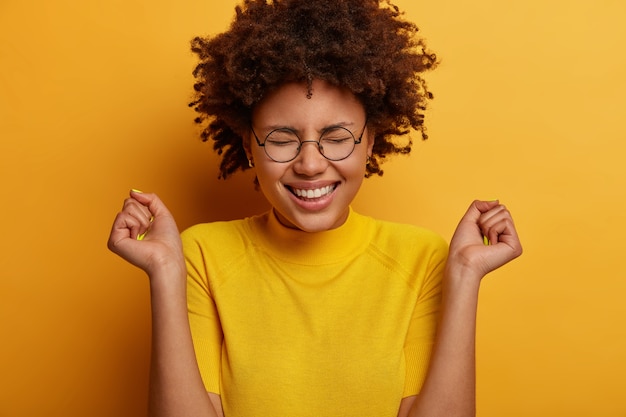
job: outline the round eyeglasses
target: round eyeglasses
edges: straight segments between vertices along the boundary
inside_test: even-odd
[[[310,140],[302,141],[294,129],[286,128],[281,128],[275,129],[268,133],[263,142],[261,143],[252,126],[250,127],[259,147],[263,147],[266,154],[270,159],[276,162],[283,163],[289,162],[295,159],[299,154],[303,144],[309,142],[317,144],[319,152],[327,159],[333,161],[339,161],[348,158],[352,153],[356,145],[360,143],[366,128],[367,119],[361,133],[357,140],[351,131],[341,126],[335,126],[324,129],[318,141]]]

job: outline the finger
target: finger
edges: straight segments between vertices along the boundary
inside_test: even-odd
[[[513,220],[509,215],[501,219],[490,228],[489,232],[489,238],[508,260],[508,261],[522,254],[522,247]]]
[[[124,212],[119,212],[114,220],[107,245],[109,249],[116,253],[120,254],[120,243],[130,238],[135,239],[139,227],[141,223],[137,218]]]
[[[132,190],[131,193],[131,198],[136,199],[138,203],[144,206],[150,214],[150,218],[147,220],[148,224],[140,232],[137,237],[137,240],[142,240],[147,236],[161,237],[165,235],[179,234],[176,224],[171,214],[165,205],[156,194],[144,193]]]
[[[486,230],[480,227],[481,218],[499,205],[498,200],[487,201],[479,200],[475,200],[470,205],[460,222],[456,232],[460,233],[464,230],[468,233],[472,228],[474,231],[476,243],[481,241],[486,245],[490,244],[487,238]]]
[[[131,198],[125,199],[124,207],[122,212],[137,219],[144,228],[148,226],[151,218],[153,217],[149,210],[146,206],[135,200]]]
[[[125,199],[123,205],[122,211],[132,212],[136,214],[142,213],[143,217],[148,218],[152,216],[149,207],[131,196]]]
[[[488,210],[482,213],[479,220],[480,223],[488,223],[490,219],[499,217],[500,216],[506,211],[508,210],[505,205],[499,203],[494,206]]]
[[[501,238],[504,234],[508,233],[512,225],[509,224],[508,219],[503,218],[493,223],[486,228],[485,234],[493,244],[499,243]]]
[[[144,205],[131,197],[125,200],[123,209],[121,214],[128,217],[126,219],[127,226],[129,229],[129,236],[138,240],[142,240],[150,226],[153,219],[153,217],[148,208]]]
[[[134,223],[136,219],[129,216],[124,216],[120,213],[113,226],[107,245],[110,250],[132,264],[137,266],[143,269],[147,257],[147,250],[143,249],[144,245],[136,239]]]
[[[150,217],[157,217],[165,215],[167,216],[171,216],[170,212],[156,194],[150,193],[145,193],[135,190],[131,190],[131,198],[142,204],[143,206],[147,208]]]
[[[508,243],[517,242],[519,241],[517,231],[512,218],[509,217],[502,220],[494,226],[494,230],[497,235],[498,242]]]
[[[145,235],[151,223],[153,216],[147,203],[145,198],[142,198],[143,193],[137,190],[131,190],[129,197],[124,200],[122,211],[115,218],[111,231],[108,245],[114,252],[118,252],[113,248],[117,248],[121,242],[125,239],[141,240]]]
[[[494,225],[498,223],[502,220],[508,218],[512,218],[507,208],[503,205],[499,204],[481,215],[478,221],[478,224],[484,236],[488,236],[490,230]]]
[[[463,217],[460,221],[469,221],[474,223],[478,222],[482,215],[495,207],[499,204],[498,200],[488,201],[478,200],[474,200],[470,205]]]
[[[150,226],[154,219],[153,215],[149,220],[149,225],[145,228],[143,232],[141,232],[136,236],[136,240],[143,240],[146,236],[149,230],[150,230]]]

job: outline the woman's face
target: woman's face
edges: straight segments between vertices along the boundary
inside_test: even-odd
[[[253,110],[252,126],[261,144],[272,130],[286,128],[293,130],[303,142],[300,152],[295,159],[284,163],[276,162],[269,158],[262,147],[258,145],[251,131],[246,148],[248,155],[254,162],[257,177],[262,191],[274,209],[280,222],[285,226],[311,232],[323,231],[338,227],[346,221],[350,205],[361,185],[365,174],[367,157],[372,153],[373,137],[365,127],[366,115],[362,105],[351,92],[316,79],[312,85],[312,97],[308,99],[306,84],[288,83],[266,96]],[[349,157],[339,161],[331,161],[322,156],[316,143],[323,132],[338,125],[352,132],[356,140],[364,132],[361,143],[356,145]]]

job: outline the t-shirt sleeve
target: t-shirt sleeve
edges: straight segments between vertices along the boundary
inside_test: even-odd
[[[185,231],[181,236],[183,241],[183,249],[186,261],[187,271],[187,300],[189,320],[195,353],[203,383],[207,392],[221,394],[220,384],[221,350],[223,336],[218,313],[212,294],[201,243],[195,238],[194,229]]]
[[[415,395],[420,392],[427,373],[434,342],[441,301],[441,287],[447,256],[447,245],[443,239],[437,238],[434,242],[434,247],[427,259],[425,269],[420,271],[423,277],[422,283],[408,329],[404,349],[406,369],[406,376],[403,397]]]

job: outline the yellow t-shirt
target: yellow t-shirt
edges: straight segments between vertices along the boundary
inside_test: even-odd
[[[242,220],[195,225],[182,234],[188,270],[188,308],[196,355],[206,390],[221,395],[225,415],[229,417],[321,417],[342,416],[375,417],[396,416],[401,399],[419,392],[425,376],[433,342],[441,294],[440,286],[448,247],[439,236],[418,227],[374,220],[351,211],[346,223],[337,229],[318,233],[309,233],[283,227],[271,212]]]

